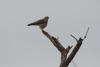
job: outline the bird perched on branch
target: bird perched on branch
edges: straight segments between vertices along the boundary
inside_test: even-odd
[[[49,17],[47,16],[43,18],[34,22],[27,25],[28,26],[35,25],[41,27],[39,28],[43,30],[47,25]]]

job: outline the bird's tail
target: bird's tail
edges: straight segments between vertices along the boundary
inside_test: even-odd
[[[31,26],[33,24],[29,24],[26,26]]]
[[[26,26],[36,25],[37,24],[31,23]]]

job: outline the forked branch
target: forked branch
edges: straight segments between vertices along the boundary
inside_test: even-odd
[[[80,40],[76,40],[76,39],[73,35],[72,37],[77,41],[77,44],[76,45],[67,59],[67,64],[69,64],[72,60],[78,51],[80,47],[81,46],[83,41],[87,36],[89,30],[89,26],[88,28],[85,35],[83,39],[81,38],[78,39]]]
[[[78,40],[76,37],[71,34],[71,38],[72,36],[77,42],[76,46],[75,46],[69,56],[67,57],[69,50],[74,46],[69,46],[66,48],[64,48],[60,42],[59,43],[58,39],[53,36],[52,36],[47,32],[43,30],[42,31],[42,32],[53,44],[60,52],[61,54],[61,62],[60,67],[68,67],[69,64],[72,60],[78,51],[81,46],[83,41],[87,36],[89,30],[89,26],[88,28],[84,37],[85,38],[81,38],[81,36]]]

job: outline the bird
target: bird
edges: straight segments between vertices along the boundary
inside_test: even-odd
[[[49,16],[45,16],[44,18],[38,20],[27,25],[28,26],[30,26],[35,25],[40,27],[41,30],[42,28],[42,30],[47,26],[48,22]]]

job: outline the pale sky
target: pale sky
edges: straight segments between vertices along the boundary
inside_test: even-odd
[[[59,52],[53,45],[41,32],[39,28],[35,26],[29,27],[25,26],[30,23],[46,16],[48,16],[50,17],[47,28],[45,30],[49,32],[52,35],[56,37],[59,37],[59,41],[63,44],[64,47],[67,47],[69,45],[73,45],[74,47],[76,43],[75,41],[71,36],[70,38],[70,34],[72,34],[78,38],[84,36],[88,26],[90,27],[90,29],[87,37],[84,41],[79,51],[75,57],[74,60],[78,67],[100,67],[100,42],[99,41],[100,37],[100,31],[97,29],[100,29],[100,0],[0,0],[0,67],[59,67],[60,61],[60,54]],[[72,63],[71,62],[69,67],[74,67]]]

